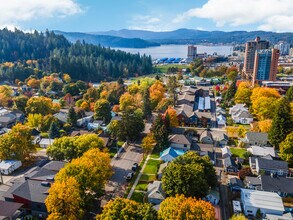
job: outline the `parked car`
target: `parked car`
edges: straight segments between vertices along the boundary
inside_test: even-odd
[[[130,172],[132,173],[128,173],[126,177],[126,180],[129,181],[133,178],[134,174],[135,173]]]
[[[138,163],[134,163],[132,167],[132,170],[135,171],[136,171],[138,167]]]

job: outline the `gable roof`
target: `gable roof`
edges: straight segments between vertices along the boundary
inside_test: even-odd
[[[257,156],[264,156],[271,155],[273,157],[277,156],[275,155],[275,151],[273,147],[267,147],[255,146],[251,146],[251,148],[249,148],[246,150],[252,153],[252,155]]]
[[[179,105],[175,107],[175,108],[177,115],[181,115],[182,114],[187,117],[190,117],[194,115],[193,107],[189,105],[185,104],[181,104],[183,105]]]
[[[162,188],[162,182],[160,181],[154,181],[153,183],[149,183],[148,185],[148,189],[147,194],[148,192],[148,198],[158,199],[163,200],[167,197],[166,196]]]
[[[1,201],[0,199],[0,218],[3,217],[4,217],[4,220],[6,216],[7,217],[13,216],[16,211],[21,208],[23,204],[14,202]]]
[[[185,135],[181,134],[176,134],[172,135],[169,135],[169,142],[171,143],[178,144],[187,145],[191,145],[191,142]]]
[[[211,131],[206,129],[206,130],[203,131],[200,136],[200,140],[205,137],[209,137],[213,140],[212,134]]]
[[[212,134],[212,138],[215,140],[220,141],[224,141],[222,140],[228,141],[229,139],[225,132],[221,131],[212,131],[211,134]]]
[[[271,160],[263,158],[256,158],[256,162],[258,165],[260,169],[265,170],[282,170],[286,172],[288,171],[288,163],[284,161],[275,160]]]
[[[289,193],[293,193],[293,179],[291,178],[282,177],[276,176],[272,177],[269,175],[263,175],[260,177],[262,188],[262,190],[272,192],[278,192]]]
[[[177,157],[182,155],[186,152],[183,150],[181,150],[175,149],[171,147],[168,148],[160,153],[160,159],[166,162],[169,161],[167,162],[171,161]]]
[[[253,142],[257,141],[266,142],[268,141],[268,133],[260,132],[247,132],[246,135],[246,139],[250,140],[248,141],[253,141]]]

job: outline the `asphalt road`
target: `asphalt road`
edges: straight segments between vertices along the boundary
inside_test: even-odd
[[[132,168],[133,163],[137,163],[139,164],[143,158],[143,153],[141,148],[139,148],[139,145],[129,145],[124,151],[120,153],[118,158],[112,158],[111,164],[113,168],[114,173],[105,188],[106,192],[105,200],[109,200],[116,197],[123,197],[126,189],[127,188],[127,184],[126,177],[129,172],[132,172],[131,168]]]

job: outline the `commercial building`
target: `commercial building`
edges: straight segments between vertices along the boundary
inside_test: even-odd
[[[253,84],[268,80],[272,81],[276,81],[276,76],[278,69],[277,70],[278,65],[278,61],[280,53],[278,49],[274,49],[270,50],[256,50],[255,55],[254,67],[253,74]]]
[[[255,57],[255,53],[257,50],[261,50],[268,49],[269,47],[269,42],[265,40],[261,40],[260,37],[255,37],[257,38],[253,41],[250,41],[246,43],[245,54],[243,72],[243,77],[246,79],[252,79],[252,74],[253,76]]]
[[[189,45],[188,48],[188,52],[187,57],[190,59],[194,60],[197,56],[197,47],[193,45]]]
[[[283,56],[289,55],[290,49],[290,44],[283,42],[278,43],[280,44],[275,45],[275,48],[279,50],[280,51],[280,55]]]

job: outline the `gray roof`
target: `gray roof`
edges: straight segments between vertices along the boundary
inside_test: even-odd
[[[58,119],[60,121],[64,123],[67,123],[68,113],[61,111],[62,112],[57,112],[59,113],[54,114],[54,117]]]
[[[1,122],[4,123],[8,123],[12,121],[15,121],[16,119],[16,115],[11,113],[7,113],[9,114],[6,114],[2,116],[0,116],[0,124]]]
[[[200,138],[201,139],[207,136],[211,138],[212,140],[213,138],[211,131],[207,130],[205,130],[201,133]]]
[[[247,111],[242,111],[241,113],[236,116],[239,118],[253,118],[253,116]]]
[[[50,161],[50,162],[43,166],[43,168],[50,170],[59,172],[59,170],[63,168],[65,166],[66,162],[58,161]]]
[[[178,96],[178,100],[177,98],[178,101],[185,100],[189,102],[194,102],[195,96],[193,95],[187,94],[189,93],[185,93],[183,94]]]
[[[194,114],[193,107],[189,105],[185,104],[181,104],[183,105],[179,105],[175,107],[175,108],[177,115],[183,114],[184,116],[189,117],[193,116]]]
[[[15,196],[17,196],[27,200],[30,201],[38,203],[44,203],[48,195],[48,191],[50,187],[46,186],[43,186],[41,181],[31,180],[27,180],[21,185],[13,191],[11,193]]]
[[[181,134],[175,134],[173,135],[169,135],[169,141],[170,143],[181,144],[191,145],[191,142],[185,135]]]
[[[234,177],[235,178],[232,178],[229,180],[231,188],[232,187],[240,186],[238,187],[243,188],[244,188],[244,186],[243,181],[238,178]]]
[[[248,176],[245,178],[245,182],[252,185],[261,185],[261,181],[259,177],[252,177]]]
[[[17,210],[21,208],[23,204],[14,202],[1,201],[0,199],[0,218],[3,217],[10,217],[14,215]]]
[[[203,112],[195,111],[195,115],[199,118],[204,118],[211,119],[212,117],[211,113],[209,112]]]
[[[280,177],[278,176],[272,177],[269,175],[263,175],[260,177],[262,188],[262,190],[267,191],[281,192],[285,193],[289,193],[293,194],[293,180],[292,178]]]
[[[166,196],[162,188],[162,182],[160,181],[154,181],[153,183],[149,183],[148,185],[148,189],[147,194],[148,192],[148,198],[159,199],[163,200],[167,197]]]
[[[220,141],[224,140],[228,141],[229,139],[227,135],[226,136],[226,132],[220,131],[212,131],[211,133],[214,140],[216,140]]]
[[[258,141],[265,142],[263,141],[267,142],[268,140],[268,133],[260,132],[248,132],[246,133],[246,137],[249,141],[253,141],[253,142],[257,141],[260,142]]]
[[[262,158],[256,158],[256,163],[258,163],[259,168],[263,170],[282,170],[286,172],[288,171],[288,163],[284,161],[276,160],[270,160]]]

